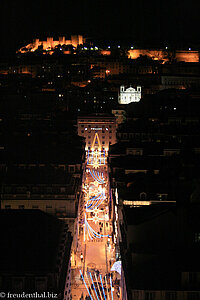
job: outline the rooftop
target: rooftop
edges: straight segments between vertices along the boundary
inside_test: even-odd
[[[21,133],[9,135],[4,138],[5,140],[4,145],[5,145],[4,149],[1,154],[1,161],[5,162],[22,163],[51,163],[76,164],[80,164],[82,160],[83,151],[82,146],[84,141],[76,135],[72,135],[68,134],[64,135],[52,134],[36,132],[27,130],[27,133]]]
[[[11,167],[7,169],[4,182],[6,184],[20,184],[24,185],[29,184],[49,184],[47,185],[56,184],[61,184],[66,185],[71,183],[71,174],[68,173],[62,169],[53,169],[55,168],[48,166],[50,167],[34,167],[27,169]]]
[[[195,290],[199,290],[198,286],[191,283],[186,288],[181,281],[181,276],[182,272],[198,272],[200,267],[198,258],[199,254],[199,243],[191,242],[194,237],[194,232],[199,232],[200,225],[199,218],[200,205],[178,206],[174,204],[160,204],[143,207],[124,207],[125,220],[129,228],[127,231],[128,241],[128,248],[130,253],[129,260],[127,267],[127,274],[130,288],[134,289],[157,290],[179,290],[184,289]],[[134,226],[134,230],[131,231],[131,226]]]
[[[124,206],[124,209],[125,219],[127,223],[127,225],[135,225],[143,223],[159,216],[170,212],[171,213],[175,215],[176,215],[176,204],[172,204],[160,203],[162,204],[148,205],[150,206],[132,207]]]
[[[6,273],[10,273],[18,275],[26,273],[34,274],[36,275],[54,272],[56,267],[56,261],[61,234],[63,226],[63,222],[52,216],[48,215],[41,211],[37,210],[0,210],[0,237],[1,241],[0,245],[1,257],[0,255],[1,274]]]

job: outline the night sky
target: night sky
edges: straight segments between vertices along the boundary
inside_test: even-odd
[[[3,44],[1,50],[4,52],[8,51],[32,41],[34,37],[45,38],[48,36],[53,36],[77,34],[83,34],[92,38],[107,39],[138,41],[146,43],[165,43],[194,44],[199,45],[199,14],[198,1],[194,0],[167,0],[169,1],[157,0],[125,0],[121,1],[107,0],[82,0],[50,1],[42,0],[26,1],[1,0],[0,8],[1,12],[1,32]]]

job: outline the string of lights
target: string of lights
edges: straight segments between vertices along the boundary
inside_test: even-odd
[[[93,160],[94,152],[92,150],[91,157],[91,164],[93,164]]]
[[[104,178],[103,173],[101,173],[98,171],[97,173],[100,179],[104,181],[105,181]]]
[[[104,162],[104,166],[105,164],[105,150],[103,149]]]
[[[96,289],[92,276],[90,271],[90,276],[94,289],[95,293],[97,297],[97,300],[99,300],[99,299]]]
[[[94,274],[96,282],[97,282],[97,286],[100,298],[102,299],[100,300],[103,300],[102,294],[100,288],[100,284],[96,274],[96,271]]]
[[[96,209],[101,205],[104,200],[104,197],[99,198],[101,197],[99,197],[95,203],[89,204],[91,205],[86,206],[86,211],[90,211]]]
[[[92,171],[93,173],[96,177],[98,177],[99,180],[104,180],[103,175],[103,173],[100,174],[98,170],[95,175],[95,171],[93,169]],[[99,176],[97,176],[97,175],[98,175]],[[102,177],[102,178],[101,179],[101,177]]]
[[[85,285],[87,291],[89,295],[91,300],[93,300],[93,299],[88,288],[83,275],[81,270],[79,270],[80,272],[81,277]]]
[[[97,200],[97,198],[99,198],[102,194],[103,193],[99,193],[99,194],[89,199],[87,202],[88,204],[88,202]]]
[[[104,299],[105,300],[106,300],[106,298],[104,289],[101,273],[99,277],[101,278],[100,279],[102,288]]]
[[[89,163],[89,154],[90,152],[88,148],[87,162],[88,165]]]
[[[86,210],[92,210],[96,208],[103,202],[105,196],[102,192],[98,197],[93,199],[93,198],[87,201],[86,206]],[[99,202],[100,200],[100,204]]]
[[[90,239],[93,240],[94,238],[98,238],[98,239],[106,237],[110,237],[112,236],[108,235],[101,234],[95,231],[89,224],[86,218],[86,214],[85,217],[85,226],[86,228]]]
[[[88,285],[90,288],[89,289],[92,296],[95,300],[96,300],[96,296],[94,291],[91,287],[90,276],[89,277],[89,272],[86,272],[85,275],[86,280],[87,278]]]
[[[96,166],[101,165],[105,165],[105,156],[106,158],[105,150],[101,151],[102,150],[97,151],[99,150],[94,151],[96,150],[89,150],[88,148],[87,153],[87,165],[91,165],[95,166],[96,164]]]
[[[113,300],[113,293],[112,280],[111,276],[110,275],[110,280],[111,294],[112,300]]]
[[[100,239],[101,237],[102,236],[93,229],[91,227],[88,223],[89,222],[86,222],[86,226],[88,234],[91,240],[94,240],[92,239],[96,238]]]
[[[104,178],[102,179],[99,177],[97,175],[93,169],[92,172],[90,168],[89,171],[93,179],[101,184],[104,184],[105,183]]]
[[[109,290],[107,278],[107,277],[105,274],[104,279],[105,283],[107,292],[107,298],[105,292],[103,280],[101,274],[99,274],[100,282],[98,279],[96,273],[94,274],[95,280],[94,282],[94,280],[91,272],[89,272],[85,273],[85,277],[87,278],[88,283],[87,285],[86,280],[83,275],[81,270],[79,270],[80,274],[85,286],[89,296],[91,300],[110,300],[110,296],[111,293],[111,300],[114,300],[113,291],[112,278],[110,275],[110,288]],[[93,287],[93,289],[88,288],[92,285]],[[96,288],[97,287],[98,289],[98,293]],[[100,287],[100,283],[101,285],[101,290]],[[109,295],[109,291],[110,290],[110,293],[110,294]],[[96,286],[95,285],[96,282]]]
[[[108,284],[107,283],[106,274],[105,276],[104,279],[105,277],[106,288],[107,292],[107,296],[108,300],[110,300],[109,293]]]
[[[104,177],[102,172],[100,175],[99,170],[97,173],[100,179],[103,180],[104,180]]]

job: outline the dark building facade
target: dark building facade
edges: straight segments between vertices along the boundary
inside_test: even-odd
[[[38,210],[1,210],[1,216],[0,220],[1,224],[1,263],[0,280],[1,289],[6,293],[35,293],[33,292],[41,293],[48,292],[56,294],[58,299],[70,299],[70,287],[66,287],[66,283],[69,283],[71,274],[70,258],[72,238],[65,223]]]

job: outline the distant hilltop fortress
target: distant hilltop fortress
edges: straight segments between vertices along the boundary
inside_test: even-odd
[[[128,57],[132,59],[136,59],[142,56],[145,56],[151,58],[151,59],[161,61],[161,60],[165,62],[170,61],[170,59],[174,59],[178,62],[182,61],[187,62],[199,62],[199,51],[194,51],[189,48],[189,50],[179,50],[171,51],[167,49],[164,50],[160,49],[155,50],[147,49],[137,49],[129,50],[128,53]]]
[[[65,36],[59,37],[59,39],[57,40],[53,40],[53,37],[48,37],[46,41],[41,41],[38,39],[33,40],[33,43],[27,44],[29,45],[24,46],[17,51],[18,52],[23,53],[30,52],[28,51],[33,52],[39,48],[37,47],[41,47],[44,50],[49,51],[53,50],[56,46],[61,45],[61,46],[66,45],[70,45],[74,47],[75,48],[77,48],[77,46],[85,43],[85,40],[82,35],[71,35],[71,39],[66,41]]]
[[[43,54],[49,53],[50,54],[54,53],[54,50],[60,46],[60,50],[61,50],[63,54],[71,54],[74,49],[75,51],[78,45],[83,45],[83,48],[81,50],[85,51],[90,50],[98,51],[100,55],[107,56],[112,54],[112,46],[106,46],[100,49],[101,48],[92,45],[91,43],[89,47],[84,46],[86,42],[86,38],[81,35],[71,35],[71,39],[68,39],[64,36],[59,37],[58,40],[54,40],[53,37],[47,37],[47,40],[41,41],[38,39],[33,40],[33,42],[27,45],[20,48],[16,53],[22,53],[33,52],[39,49],[43,51]],[[127,49],[127,57],[134,60],[143,57],[150,58],[151,60],[163,62],[163,63],[168,62],[176,61],[177,62],[199,62],[200,55],[199,51],[195,51],[190,48],[187,50],[171,50],[167,47],[164,49],[140,49],[131,47],[131,49]],[[70,46],[74,48],[73,50],[67,47],[65,46]],[[121,47],[118,44],[119,52]]]

